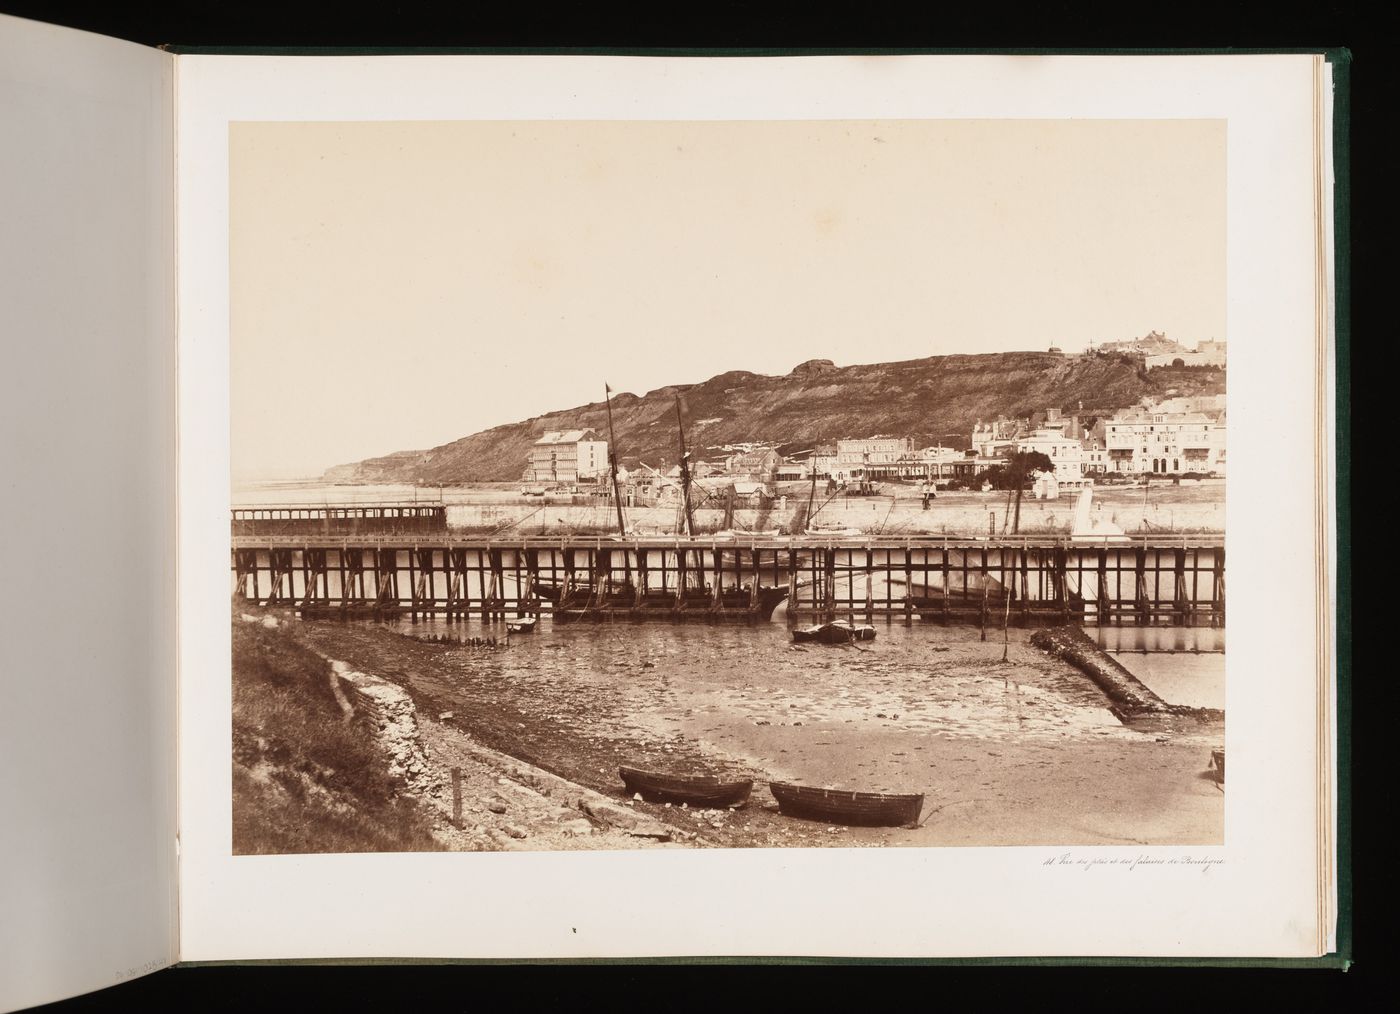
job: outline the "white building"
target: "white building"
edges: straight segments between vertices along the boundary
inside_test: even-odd
[[[837,470],[850,475],[861,475],[867,477],[878,474],[895,474],[899,469],[900,463],[914,455],[914,445],[912,437],[895,437],[882,435],[866,438],[837,440]]]
[[[571,431],[547,431],[532,445],[526,473],[526,481],[570,484],[582,481],[595,481],[608,475],[608,446],[606,441],[599,440],[593,430],[575,430]]]
[[[1103,447],[1094,446],[1085,448],[1083,452],[1083,471],[1086,477],[1091,478],[1096,475],[1105,474],[1110,468],[1108,452]]]
[[[1189,472],[1224,474],[1225,470],[1225,420],[1223,412],[1217,415],[1196,411],[1170,411],[1168,405],[1139,406],[1120,412],[1105,422],[1105,439],[1110,470],[1119,473],[1177,474]]]
[[[1016,450],[1022,453],[1038,452],[1044,454],[1053,463],[1055,480],[1060,484],[1081,485],[1084,478],[1084,449],[1081,441],[1067,435],[1061,426],[1049,426],[1035,429],[1030,435],[1018,438]]]
[[[1032,491],[1034,498],[1042,500],[1051,500],[1059,498],[1059,485],[1055,472],[1038,471],[1033,474],[1033,482]]]

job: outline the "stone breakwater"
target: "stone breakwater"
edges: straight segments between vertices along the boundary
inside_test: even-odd
[[[1120,663],[1096,644],[1082,629],[1072,624],[1036,630],[1029,639],[1031,644],[1072,665],[1098,686],[1110,700],[1109,710],[1124,724],[1153,716],[1176,716],[1209,720],[1223,719],[1223,713],[1215,709],[1168,704]]]

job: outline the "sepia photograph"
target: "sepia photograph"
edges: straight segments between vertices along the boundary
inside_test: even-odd
[[[382,852],[1155,845],[1224,843],[1227,420],[1226,121],[1208,119],[234,121],[228,128],[233,851],[236,856]]]

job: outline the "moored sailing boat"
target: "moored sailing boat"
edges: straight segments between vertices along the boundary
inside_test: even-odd
[[[584,582],[576,582],[571,572],[562,589],[541,589],[541,595],[556,602],[552,615],[559,622],[614,619],[683,621],[687,620],[766,622],[788,593],[788,588],[762,586],[756,579],[726,586],[719,578],[726,571],[719,564],[725,552],[736,552],[715,545],[705,546],[696,529],[691,501],[690,453],[686,450],[681,402],[677,395],[676,406],[680,452],[680,534],[685,538],[672,547],[614,545],[596,551],[593,571]],[[629,542],[618,486],[616,446],[608,387],[609,458],[618,522],[616,541]],[[714,586],[707,582],[707,553],[716,575]],[[662,568],[648,570],[648,559],[654,567],[656,553],[662,554]],[[666,586],[667,573],[676,576],[675,587]],[[661,585],[655,588],[649,581],[660,573]],[[666,555],[674,553],[674,565],[666,565]],[[631,557],[635,552],[637,564],[635,581]],[[620,581],[617,575],[619,557],[623,573]]]

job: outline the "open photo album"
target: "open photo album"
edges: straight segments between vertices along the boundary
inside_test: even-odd
[[[1338,672],[1336,478],[1335,55],[264,55],[166,51],[14,18],[0,18],[4,474],[12,481],[4,532],[0,865],[0,1010],[89,992],[176,963],[271,960],[1193,958],[1346,962],[1339,950]]]

